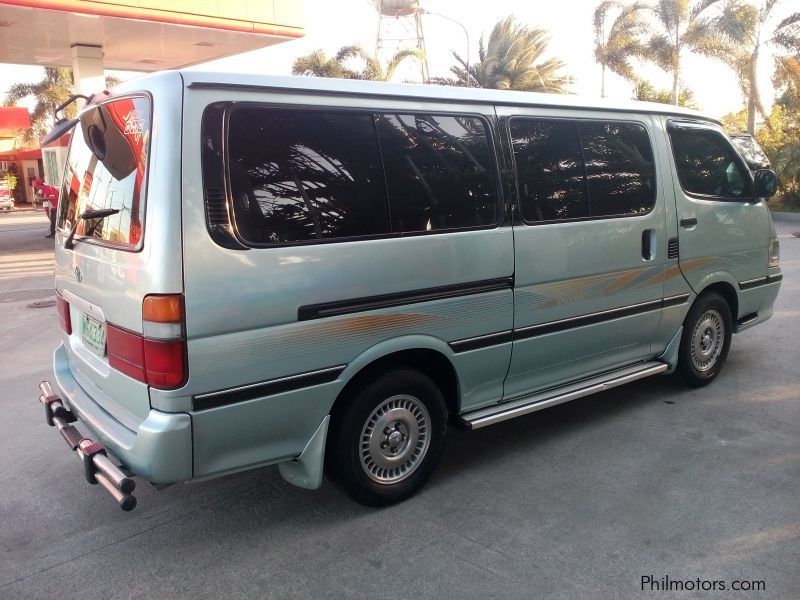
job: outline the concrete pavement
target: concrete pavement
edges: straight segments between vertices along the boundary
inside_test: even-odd
[[[653,378],[471,433],[450,430],[445,458],[424,492],[399,506],[375,511],[352,503],[328,480],[314,493],[285,484],[273,467],[206,482],[173,486],[161,491],[139,482],[139,508],[123,514],[104,492],[84,482],[80,464],[44,420],[35,386],[50,373],[49,356],[58,336],[54,309],[27,309],[28,300],[3,301],[3,293],[52,288],[44,216],[0,218],[0,310],[4,311],[0,348],[1,423],[0,456],[0,598],[278,598],[291,597],[354,598],[483,598],[796,597],[800,594],[800,349],[800,239],[790,237],[798,223],[779,223],[784,279],[773,320],[734,337],[729,361],[719,379],[706,389],[690,390],[673,377]],[[665,594],[641,591],[641,578],[724,581],[727,592]],[[765,592],[730,592],[733,580],[764,581]]]

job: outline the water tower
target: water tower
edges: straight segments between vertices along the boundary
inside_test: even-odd
[[[424,11],[420,6],[420,0],[370,0],[379,14],[376,41],[376,56],[384,64],[398,51],[409,48],[418,48],[425,54],[425,43],[421,18]],[[429,78],[428,64],[427,59],[419,61],[421,81],[427,82]]]

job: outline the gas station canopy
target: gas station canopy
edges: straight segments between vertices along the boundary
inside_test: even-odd
[[[303,36],[303,2],[295,0],[0,0],[0,62],[47,66],[73,66],[76,47],[96,47],[102,51],[102,64],[105,69],[140,71],[149,71],[181,67],[261,48]]]

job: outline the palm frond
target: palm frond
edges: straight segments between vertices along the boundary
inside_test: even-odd
[[[692,8],[690,12],[689,18],[689,22],[696,20],[700,15],[713,5],[717,4],[723,0],[699,0]]]
[[[420,48],[410,48],[398,52],[390,59],[385,68],[383,73],[384,77],[383,80],[387,81],[391,80],[396,70],[401,63],[407,59],[415,59],[421,63],[425,61],[425,54]]]
[[[800,12],[791,15],[782,20],[776,27],[773,35],[770,41],[774,44],[788,51],[796,54],[800,54]]]
[[[25,97],[38,95],[37,94],[40,84],[20,83],[12,84],[8,89],[6,93],[5,106],[12,106]]]

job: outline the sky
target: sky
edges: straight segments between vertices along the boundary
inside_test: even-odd
[[[601,67],[593,60],[594,36],[592,22],[593,12],[600,0],[561,0],[557,2],[522,0],[492,0],[488,3],[469,0],[422,0],[421,5],[432,14],[423,15],[423,27],[431,75],[447,76],[453,62],[452,50],[464,56],[469,52],[471,62],[477,61],[479,38],[483,35],[487,40],[493,24],[511,14],[526,25],[544,27],[552,35],[546,57],[557,57],[566,63],[566,72],[576,80],[570,91],[583,96],[600,96]],[[306,37],[259,50],[207,63],[194,68],[243,72],[290,74],[293,59],[317,49],[322,49],[332,56],[341,46],[357,44],[374,53],[378,26],[378,15],[371,0],[305,0]],[[694,92],[695,100],[703,112],[717,118],[742,108],[744,104],[732,71],[720,62],[688,54],[684,58],[682,80]],[[0,94],[5,95],[4,83],[38,80],[43,72],[40,68],[0,64]],[[771,80],[773,68],[769,51],[763,52],[760,66],[763,100],[768,107],[771,103],[773,92]],[[610,98],[631,99],[633,85],[613,74],[607,73],[606,94]],[[650,64],[638,69],[641,75],[659,88],[671,88],[671,77]],[[796,0],[780,0],[773,14],[780,18],[790,13]],[[414,77],[418,73],[409,70],[399,72],[396,81]],[[388,25],[396,31],[400,24]]]

